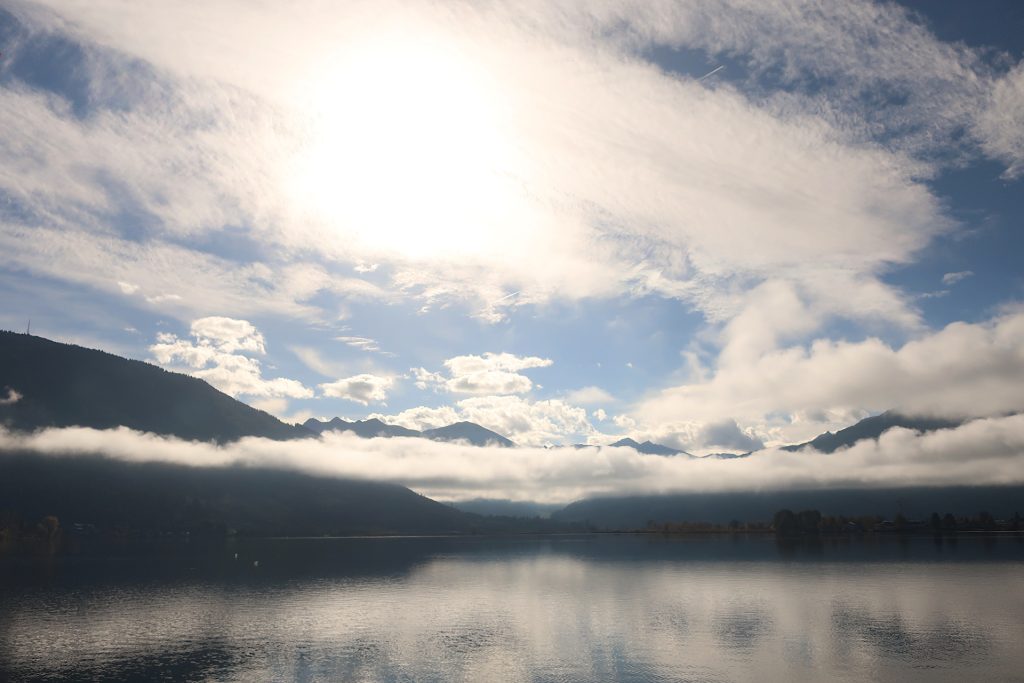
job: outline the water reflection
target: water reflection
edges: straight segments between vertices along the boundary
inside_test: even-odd
[[[937,549],[927,538],[915,546],[818,546],[805,553],[764,539],[667,541],[641,538],[578,538],[570,539],[384,539],[253,542],[194,550],[156,549],[149,553],[103,551],[58,558],[42,576],[29,559],[0,559],[0,680],[351,680],[656,681],[936,679],[1012,680],[1024,664],[1016,639],[1024,627],[1024,582],[1019,544]]]

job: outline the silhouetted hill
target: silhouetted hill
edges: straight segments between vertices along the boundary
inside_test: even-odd
[[[311,435],[304,428],[284,423],[272,416],[229,397],[200,379],[168,371],[144,362],[126,359],[104,352],[24,334],[0,331],[0,392],[12,389],[22,396],[18,401],[0,406],[0,423],[12,429],[33,430],[38,428],[80,426],[104,429],[120,426],[193,440],[227,442],[246,436],[288,439]]]
[[[384,437],[421,437],[421,432],[395,425],[389,425],[376,418],[352,422],[336,417],[326,422],[311,418],[302,425],[307,429],[318,434],[328,431],[350,431],[363,438]]]
[[[499,516],[509,518],[549,518],[553,512],[560,510],[564,506],[557,504],[549,504],[524,501],[515,501],[504,499],[477,498],[469,500],[450,503],[451,506],[462,511],[487,516]]]
[[[734,519],[746,522],[769,522],[778,509],[817,509],[827,515],[879,515],[893,517],[900,513],[909,518],[926,519],[931,512],[974,515],[985,509],[997,517],[1008,518],[1018,511],[1024,511],[1024,486],[1006,486],[966,487],[909,487],[885,489],[838,489],[704,493],[593,498],[575,502],[552,514],[552,519],[568,523],[586,523],[597,529],[624,530],[644,528],[648,522],[699,522],[726,523]]]
[[[130,463],[96,457],[50,457],[7,453],[0,457],[0,512],[17,515],[32,523],[45,515],[56,515],[66,528],[74,522],[93,524],[105,530],[119,529],[129,532],[187,531],[223,534],[229,529],[252,535],[306,535],[388,533],[431,533],[464,532],[480,527],[481,519],[446,506],[398,485],[306,475],[292,471],[236,467],[190,467],[156,463]]]
[[[659,444],[654,443],[648,440],[641,444],[630,438],[624,438],[609,445],[615,447],[629,447],[635,449],[640,453],[666,456],[685,455],[689,456],[690,454],[684,451],[672,448]]]
[[[381,437],[421,437],[445,442],[464,441],[477,446],[496,445],[510,447],[515,445],[512,441],[497,433],[471,422],[459,422],[443,427],[423,431],[419,431],[385,423],[376,418],[352,422],[336,417],[329,421],[321,421],[314,418],[309,419],[302,425],[307,429],[318,434],[328,431],[351,431],[364,438]]]
[[[780,450],[795,451],[811,448],[823,453],[831,453],[841,448],[848,447],[863,439],[876,439],[887,430],[897,426],[922,432],[957,427],[962,422],[936,418],[909,417],[894,411],[887,411],[879,415],[869,417],[835,433],[829,432],[822,434],[807,442],[783,447]]]
[[[440,428],[426,430],[422,433],[424,437],[438,441],[464,441],[477,446],[496,445],[504,447],[514,447],[514,443],[505,437],[493,431],[471,422],[462,421]]]

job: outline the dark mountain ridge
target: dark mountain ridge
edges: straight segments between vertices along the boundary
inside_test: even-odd
[[[349,421],[336,417],[328,421],[322,421],[315,418],[310,418],[303,423],[303,427],[313,433],[320,434],[330,431],[350,431],[363,438],[388,437],[421,437],[421,432],[394,425],[389,425],[376,418],[365,420]]]
[[[42,428],[79,426],[106,429],[120,426],[190,440],[229,442],[245,436],[258,436],[278,440],[308,437],[312,434],[300,426],[286,424],[271,415],[233,399],[200,379],[166,370],[142,361],[130,360],[104,352],[24,334],[0,330],[0,392],[16,391],[20,399],[0,405],[0,423],[10,429],[29,431]]]
[[[337,417],[327,421],[310,418],[302,426],[312,432],[319,434],[329,431],[350,431],[363,438],[384,437],[419,437],[436,441],[455,442],[464,441],[476,446],[498,445],[504,447],[515,447],[511,440],[493,431],[471,422],[464,421],[438,428],[420,431],[385,423],[377,418],[355,421],[347,421]]]
[[[640,453],[645,454],[668,456],[684,455],[683,456],[693,457],[687,452],[669,447],[646,440],[642,443],[639,443],[633,439],[628,437],[619,440],[609,445],[613,447],[630,447]]]
[[[957,427],[961,425],[963,421],[938,418],[907,416],[893,409],[880,414],[863,419],[851,426],[835,432],[826,432],[807,442],[781,447],[781,450],[793,452],[810,448],[823,453],[832,453],[842,448],[848,447],[863,439],[877,439],[887,430],[898,427],[924,432]]]

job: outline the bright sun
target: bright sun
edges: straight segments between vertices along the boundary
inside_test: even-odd
[[[500,250],[505,228],[517,209],[519,165],[511,139],[508,110],[496,82],[455,47],[438,39],[404,36],[349,47],[313,83],[314,120],[309,141],[292,178],[293,190],[300,205],[360,247],[413,259],[447,258]]]

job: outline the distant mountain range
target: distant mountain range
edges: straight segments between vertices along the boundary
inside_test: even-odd
[[[797,444],[782,446],[780,450],[795,452],[805,450],[815,450],[822,453],[832,453],[840,449],[849,447],[864,439],[877,439],[887,430],[897,427],[923,432],[953,428],[962,425],[963,421],[935,418],[907,416],[896,411],[887,411],[881,414],[865,418],[851,426],[835,432],[826,432],[809,441]],[[641,443],[629,438],[625,438],[609,445],[631,447],[641,453],[667,456],[684,455],[695,457],[723,459],[745,458],[755,451],[742,453],[713,453],[702,456],[694,456],[683,451],[648,441]]]
[[[936,418],[924,418],[907,416],[895,411],[886,411],[884,413],[866,418],[851,426],[834,433],[826,432],[807,442],[783,447],[780,449],[793,452],[812,448],[822,453],[832,453],[842,448],[848,447],[863,439],[877,439],[887,430],[898,427],[924,432],[957,427],[963,422]]]
[[[45,514],[117,528],[212,531],[234,529],[247,533],[412,533],[514,529],[564,529],[566,522],[608,528],[634,528],[652,520],[748,518],[761,520],[777,506],[817,506],[834,511],[884,512],[909,500],[918,509],[964,510],[981,502],[995,509],[1013,509],[1009,502],[1021,500],[1021,487],[982,489],[849,492],[845,499],[827,491],[653,496],[580,501],[552,514],[552,521],[491,521],[436,503],[400,486],[312,477],[295,473],[238,468],[190,468],[153,464],[140,465],[97,458],[46,458],[24,453],[6,453],[0,460],[0,503],[30,522]],[[508,438],[467,421],[421,432],[371,419],[351,422],[337,418],[291,426],[222,393],[201,380],[103,352],[22,334],[0,331],[0,398],[14,397],[0,402],[0,425],[15,430],[78,426],[106,429],[120,426],[192,440],[228,442],[248,435],[280,440],[310,437],[331,430],[350,431],[362,437],[411,437],[485,445],[515,446]],[[865,419],[836,433],[827,432],[807,442],[784,447],[788,451],[814,450],[828,454],[898,426],[924,432],[958,426],[957,421],[910,417],[891,411]],[[551,513],[551,508],[506,501],[479,500],[459,504],[466,510],[535,516]],[[648,441],[641,443],[627,437],[610,445],[666,457],[696,457],[684,451]],[[962,496],[962,504],[944,503],[943,490]],[[750,454],[718,453],[703,457],[734,458]]]
[[[103,352],[19,333],[0,331],[0,395],[12,389],[21,397],[18,401],[0,403],[0,424],[20,431],[49,427],[85,426],[103,429],[119,426],[192,440],[226,442],[250,435],[280,440],[308,437],[332,430],[352,432],[362,437],[414,437],[484,446],[515,447],[514,443],[504,436],[472,422],[459,422],[444,427],[420,431],[382,422],[376,418],[358,421],[309,419],[303,425],[291,425],[227,396],[202,380]],[[807,442],[781,447],[789,452],[810,449],[829,454],[863,439],[874,439],[895,426],[923,432],[958,426],[958,421],[907,416],[893,410],[864,419],[835,433],[826,432]],[[634,448],[641,454],[694,457],[690,453],[657,443],[623,438],[609,445]],[[703,457],[726,458],[746,457],[749,453],[717,453]]]
[[[511,440],[493,431],[471,422],[464,421],[438,428],[420,431],[385,423],[376,418],[350,422],[336,417],[329,421],[321,421],[314,418],[308,419],[302,426],[311,432],[319,434],[329,431],[350,431],[363,438],[384,437],[419,437],[436,441],[455,442],[464,442],[477,446],[497,445],[503,447],[515,447]]]
[[[628,447],[632,448],[638,452],[644,454],[667,456],[675,456],[680,455],[690,457],[695,457],[684,451],[668,447],[660,444],[654,443],[648,440],[640,443],[630,438],[623,438],[609,445],[613,447]]]

